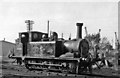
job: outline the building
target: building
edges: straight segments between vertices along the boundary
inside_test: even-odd
[[[7,56],[10,50],[15,50],[15,43],[10,42],[3,40],[1,40],[0,43],[0,56],[4,57],[8,57]]]

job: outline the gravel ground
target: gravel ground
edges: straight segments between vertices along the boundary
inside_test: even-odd
[[[2,70],[2,73],[0,73],[1,76],[3,76],[3,78],[27,78],[25,77],[34,78],[41,78],[46,77],[44,78],[49,77],[53,77],[51,78],[55,77],[59,78],[68,77],[74,78],[72,77],[79,78],[105,78],[103,77],[110,78],[119,78],[120,77],[120,73],[117,72],[119,71],[116,71],[111,68],[106,68],[98,69],[94,69],[94,72],[92,73],[97,74],[96,76],[92,76],[80,75],[69,74],[61,73],[54,72],[40,71],[31,71],[27,70],[24,66],[20,66],[13,64],[9,63],[5,63],[0,65],[0,70]]]
[[[120,66],[117,65],[117,58],[111,60],[110,58],[111,62],[115,65],[114,66],[110,68],[106,67],[104,67],[100,69],[95,69],[93,70],[94,76],[88,75],[78,75],[59,73],[54,72],[38,71],[31,71],[27,70],[24,66],[19,66],[14,63],[13,65],[11,62],[14,61],[7,58],[4,58],[4,62],[2,58],[2,63],[0,60],[0,77],[5,78],[27,78],[25,77],[30,78],[42,78],[53,77],[51,78],[55,77],[60,78],[68,77],[71,78],[69,77],[74,78],[120,78]]]

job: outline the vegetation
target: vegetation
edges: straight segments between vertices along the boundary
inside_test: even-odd
[[[85,39],[87,39],[88,40],[90,45],[90,49],[93,49],[97,44],[99,48],[99,49],[104,50],[109,49],[107,50],[112,50],[113,48],[113,46],[112,46],[107,38],[108,37],[105,37],[101,38],[99,33],[95,34],[90,34],[86,36],[85,35]]]

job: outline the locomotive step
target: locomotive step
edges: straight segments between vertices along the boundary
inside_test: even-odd
[[[33,59],[35,59],[39,60],[37,59],[42,60],[60,60],[63,61],[61,60],[65,61],[63,60],[70,61],[79,61],[80,58],[76,58],[64,57],[41,57],[43,56],[39,57],[30,56],[26,56],[25,58],[26,60],[30,59],[28,60]]]
[[[48,64],[36,63],[29,63],[29,65],[36,65],[47,66],[53,66],[62,67],[64,65],[54,64]]]

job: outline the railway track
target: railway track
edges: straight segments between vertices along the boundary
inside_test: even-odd
[[[44,78],[48,77],[52,77],[55,76],[56,77],[57,76],[59,78],[60,77],[61,78],[65,77],[80,78],[120,78],[117,76],[109,76],[98,74],[80,74],[82,75],[72,74],[63,73],[55,72],[44,71],[40,71],[32,70],[33,71],[28,70],[23,66],[14,65],[6,64],[7,65],[2,64],[2,78],[23,78],[27,77],[32,78],[37,78],[46,77]]]

